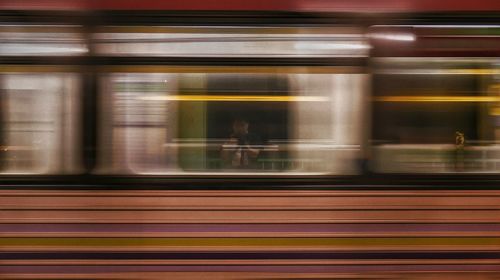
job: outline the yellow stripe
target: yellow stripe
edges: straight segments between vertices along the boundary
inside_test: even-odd
[[[264,95],[221,95],[160,95],[156,96],[148,96],[140,97],[141,100],[152,101],[220,101],[231,102],[242,101],[265,102],[321,102],[328,101],[328,97],[316,96],[276,96]]]
[[[492,69],[489,68],[485,69],[449,69],[445,71],[450,74],[465,75],[471,75],[469,74],[476,75],[493,75],[500,74],[500,69]]]
[[[374,101],[379,102],[500,102],[500,96],[382,96],[378,97],[374,97]]]
[[[444,69],[431,68],[427,69],[394,69],[375,71],[375,74],[380,74],[399,75],[397,74],[410,75],[414,74],[417,75],[496,75],[500,74],[500,69],[490,68],[476,69],[478,68],[470,69]]]
[[[83,70],[81,67],[71,65],[67,66],[49,65],[2,65],[0,68],[0,73],[33,73],[31,72],[40,73],[63,72],[79,72]]]

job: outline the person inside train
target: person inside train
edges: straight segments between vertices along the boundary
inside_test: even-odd
[[[232,132],[227,141],[222,145],[221,156],[225,168],[254,168],[256,165],[256,161],[260,153],[260,147],[259,149],[260,142],[259,137],[255,134],[249,132],[249,123],[246,119],[238,118],[232,122]]]

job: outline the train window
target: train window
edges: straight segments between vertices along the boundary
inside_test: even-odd
[[[350,27],[322,28],[256,27],[224,27],[213,26],[205,27],[104,27],[92,36],[96,53],[100,55],[119,56],[158,56],[181,57],[300,57],[365,57],[368,53],[369,49],[361,29]]]
[[[163,67],[163,73],[147,73],[147,66],[138,73],[109,73],[101,79],[102,109],[104,120],[101,132],[101,148],[103,152],[100,162],[100,172],[144,174],[180,174],[184,173],[213,174],[237,173],[274,174],[354,174],[359,172],[359,162],[361,158],[362,118],[366,81],[366,74],[336,74],[335,68],[324,67]],[[152,67],[150,71],[157,71],[158,67]]]
[[[26,174],[73,173],[78,171],[79,155],[76,149],[79,136],[78,124],[79,108],[79,91],[80,85],[78,77],[74,74],[66,73],[1,73],[0,78],[0,106],[1,110],[0,119],[0,173],[9,174]]]
[[[43,26],[27,25],[2,25],[0,28],[0,54],[3,56],[17,56],[21,55],[34,56],[77,56],[87,53],[87,48],[84,36],[81,31],[81,27],[75,26],[47,25]]]
[[[500,172],[499,123],[500,89],[498,85],[500,81],[499,61],[495,59],[435,58],[377,58],[375,62],[373,120],[373,145],[374,168],[376,172],[423,173],[450,172]]]

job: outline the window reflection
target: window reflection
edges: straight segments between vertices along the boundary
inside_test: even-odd
[[[80,84],[74,74],[62,74],[21,73],[17,74],[0,74],[0,105],[1,109],[0,120],[1,149],[0,154],[0,169],[2,173],[38,174],[49,173],[72,173],[77,171],[79,163],[79,154],[76,148],[79,136],[78,121],[78,108],[79,104],[78,95]]]
[[[110,74],[102,80],[103,95],[102,110],[108,121],[103,122],[101,143],[104,153],[99,165],[102,172],[150,174],[189,173],[277,173],[317,173],[350,174],[359,172],[362,112],[365,76],[361,74],[340,74],[318,73],[303,73],[267,71],[260,72],[234,73],[230,71],[218,72],[216,68],[206,68],[207,72],[189,73],[134,73]]]
[[[495,67],[489,60],[470,59],[466,60],[455,59],[439,60],[427,59],[426,63],[413,59],[387,59],[381,61],[379,70],[375,76],[375,99],[373,116],[374,124],[373,136],[375,141],[373,149],[375,158],[374,169],[379,172],[401,172],[408,173],[423,172],[427,173],[446,172],[498,172],[500,165],[498,159],[500,155],[497,132],[498,119],[495,112],[500,100],[497,88],[498,78],[494,73]]]

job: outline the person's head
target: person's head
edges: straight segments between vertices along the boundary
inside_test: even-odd
[[[247,121],[243,119],[235,119],[233,122],[232,126],[233,130],[233,133],[237,135],[244,135],[248,134],[248,129],[249,125],[248,121]]]

